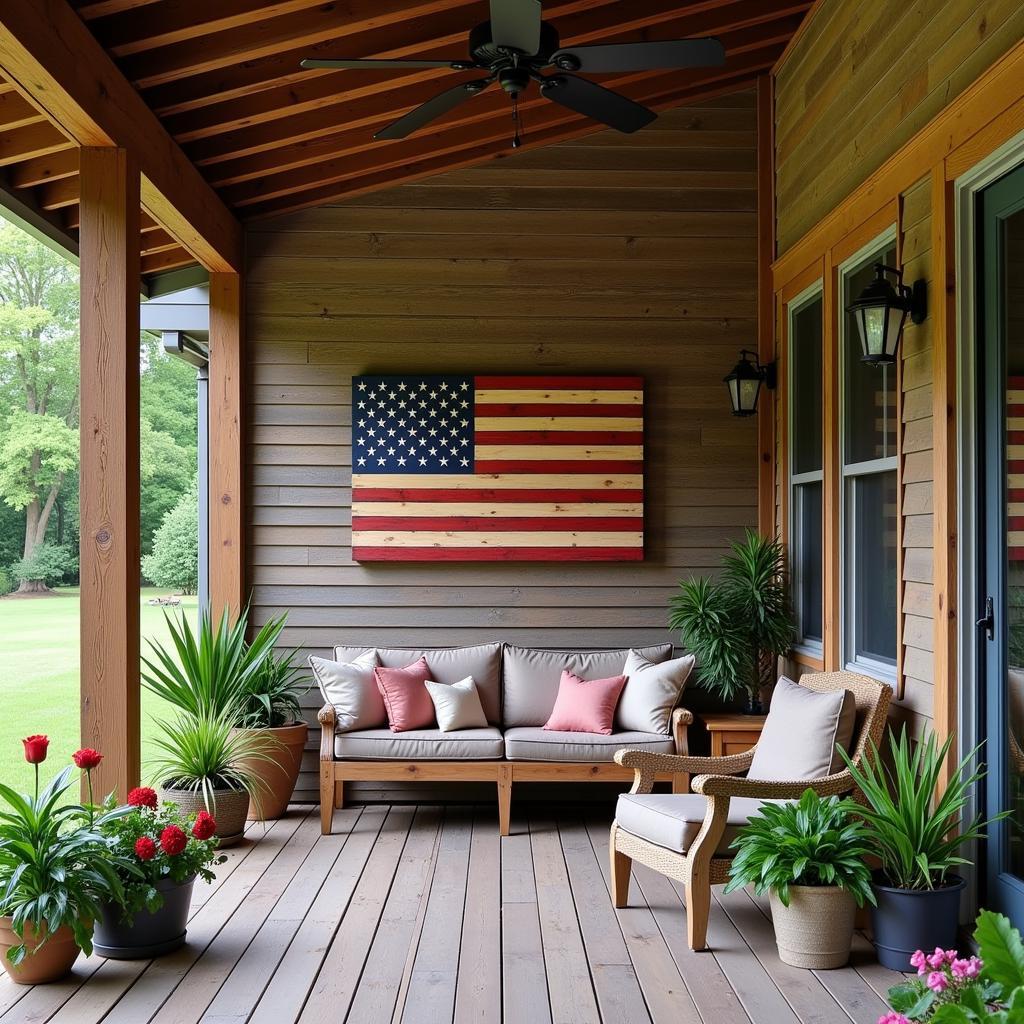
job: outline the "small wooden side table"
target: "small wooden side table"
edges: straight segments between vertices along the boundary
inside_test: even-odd
[[[750,715],[734,713],[706,714],[700,716],[710,736],[711,744],[711,756],[718,757],[741,753],[749,749],[758,742],[766,716]]]

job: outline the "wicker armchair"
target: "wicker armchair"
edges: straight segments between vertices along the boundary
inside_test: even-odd
[[[720,852],[732,798],[779,799],[798,799],[808,787],[824,796],[853,793],[855,788],[848,769],[810,781],[760,781],[742,776],[753,760],[754,750],[726,757],[694,757],[652,753],[627,749],[616,752],[615,761],[635,771],[632,794],[652,794],[656,773],[681,772],[692,774],[692,791],[706,798],[705,816],[695,837],[682,853],[632,834],[613,821],[610,838],[612,897],[615,907],[627,906],[631,862],[635,860],[667,876],[684,882],[689,948],[699,951],[705,948],[712,885],[726,883],[732,858]],[[800,685],[821,692],[845,689],[855,694],[856,716],[852,748],[852,760],[858,764],[871,741],[878,746],[885,725],[892,687],[850,672],[807,674],[800,678]],[[675,800],[693,798],[671,797]]]

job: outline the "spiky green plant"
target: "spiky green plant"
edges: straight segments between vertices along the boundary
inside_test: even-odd
[[[249,676],[241,689],[237,714],[237,723],[244,728],[257,729],[278,727],[299,721],[301,717],[300,694],[309,687],[301,687],[300,682],[304,674],[304,668],[297,663],[298,651],[286,650],[279,653],[274,652],[264,660],[257,671]]]
[[[732,552],[723,559],[723,569],[718,579],[694,578],[680,583],[680,593],[671,599],[670,628],[680,631],[682,645],[695,655],[700,666],[700,684],[729,700],[747,691],[756,696],[761,684],[770,682],[772,660],[791,649],[794,633],[785,568],[784,550],[777,541],[748,529],[744,541],[732,544]]]

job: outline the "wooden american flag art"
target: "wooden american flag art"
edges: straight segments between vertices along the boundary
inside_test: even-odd
[[[352,479],[352,541],[355,561],[635,561],[643,559],[643,381],[640,377],[405,375],[363,375],[353,378]]]

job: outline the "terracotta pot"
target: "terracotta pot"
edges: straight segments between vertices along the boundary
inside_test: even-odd
[[[242,764],[263,783],[250,803],[248,815],[250,820],[268,820],[280,818],[285,814],[297,781],[309,728],[304,721],[280,727],[254,730],[237,730],[270,737],[269,761],[258,758],[244,759]]]
[[[236,844],[243,836],[249,801],[248,792],[231,789],[219,789],[213,791],[213,807],[207,808],[202,793],[197,791],[175,789],[167,786],[160,786],[160,799],[176,804],[185,815],[193,815],[204,809],[208,809],[215,819],[217,825],[215,835],[219,838],[218,847],[222,848]]]
[[[812,969],[829,969],[841,967],[847,963],[851,947],[856,905],[852,896],[844,890],[833,886],[821,887],[790,885],[790,907],[784,907],[773,890],[769,895],[779,956],[782,961],[793,966]]]
[[[12,917],[0,917],[0,958],[6,971],[14,983],[25,985],[32,985],[58,981],[69,973],[80,952],[70,927],[62,926],[40,948],[36,949],[40,940],[32,924],[26,925],[24,939],[29,952],[20,964],[14,967],[7,958],[7,950],[22,943],[12,926]]]

